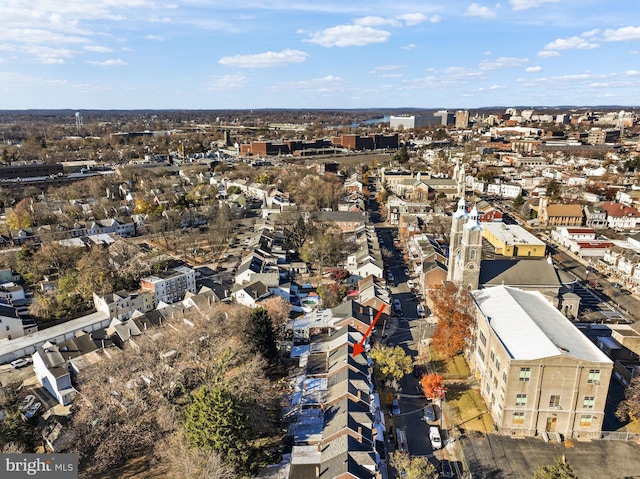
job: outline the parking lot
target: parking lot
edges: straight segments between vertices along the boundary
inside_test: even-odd
[[[514,438],[490,434],[464,437],[461,443],[472,477],[490,479],[531,478],[539,465],[551,465],[563,454],[579,479],[625,479],[640,478],[640,462],[638,458],[640,446],[632,442],[612,441],[574,442],[570,448],[564,444],[546,443],[541,439],[531,438]]]

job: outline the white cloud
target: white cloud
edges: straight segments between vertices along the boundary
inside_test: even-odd
[[[545,3],[556,3],[560,0],[509,0],[509,4],[510,3],[514,11],[523,10],[539,7],[541,5]]]
[[[401,49],[406,50],[411,50],[415,48],[416,48],[417,45],[413,43],[406,45],[400,47]]]
[[[640,75],[640,71],[634,70],[629,70],[625,72],[626,75],[631,76],[635,76]]]
[[[640,40],[640,27],[627,26],[617,29],[608,29],[604,31],[603,36],[604,41],[623,41]]]
[[[319,31],[310,35],[311,36],[303,41],[320,45],[326,47],[338,47],[363,46],[374,43],[383,43],[387,41],[391,35],[391,33],[383,30],[379,30],[359,25],[340,25]]]
[[[145,37],[145,38],[149,40],[161,42],[165,41],[164,40],[164,38],[156,35],[150,34]]]
[[[210,90],[214,90],[218,91],[223,90],[230,90],[238,88],[247,83],[247,79],[244,75],[240,73],[235,74],[216,76],[212,78],[211,82],[208,88]]]
[[[575,36],[571,37],[557,39],[545,45],[544,50],[549,50],[554,51],[575,49],[579,50],[590,49],[594,49],[599,47],[599,44],[589,42],[583,38]]]
[[[538,72],[542,71],[542,68],[539,66],[531,66],[533,67],[528,67],[524,70],[527,72]]]
[[[120,59],[110,59],[112,60],[98,61],[87,61],[89,64],[97,66],[121,66],[128,65],[128,63]]]
[[[414,26],[429,20],[429,17],[421,13],[408,13],[401,15],[397,16],[396,18],[405,22],[409,26]]]
[[[492,70],[508,68],[512,68],[521,66],[529,61],[527,58],[501,57],[495,60],[489,60],[485,59],[480,62],[479,66],[480,70]]]
[[[64,48],[59,48],[37,45],[25,47],[25,51],[29,54],[35,56],[37,61],[44,64],[63,64],[66,59],[73,57],[73,54],[71,50]]]
[[[270,51],[263,53],[245,55],[225,56],[220,59],[219,64],[241,68],[264,68],[282,66],[294,63],[300,63],[305,61],[308,55],[305,51],[286,49],[280,52],[274,52]]]
[[[368,27],[372,27],[384,25],[400,26],[399,22],[393,19],[384,18],[379,16],[368,16],[360,18],[354,20],[354,24]]]
[[[93,45],[88,45],[84,47],[85,50],[94,52],[103,53],[109,53],[113,51],[111,48],[101,46]]]
[[[466,16],[478,17],[490,19],[496,17],[497,13],[496,11],[491,9],[488,7],[480,5],[476,3],[471,3],[467,8],[464,14]]]
[[[171,23],[172,21],[173,20],[169,17],[161,17],[151,16],[149,20],[152,23]]]
[[[556,51],[544,50],[537,53],[537,56],[543,58],[560,56],[560,53]]]
[[[443,18],[439,15],[434,15],[429,18],[429,22],[432,23],[439,23],[442,19]]]
[[[406,67],[406,65],[394,65],[391,64],[387,65],[381,65],[377,66],[374,70],[383,71],[388,71],[401,69]]]
[[[505,87],[501,85],[491,85],[489,88],[489,90],[500,90],[505,89]]]
[[[584,38],[589,38],[594,36],[598,34],[601,31],[598,29],[592,29],[592,30],[585,32],[583,32],[580,36]]]

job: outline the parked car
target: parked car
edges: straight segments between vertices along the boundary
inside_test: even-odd
[[[402,307],[401,303],[399,299],[394,299],[393,303],[394,309],[395,312],[399,314],[402,313]]]
[[[429,429],[429,437],[433,450],[442,448],[442,442],[438,427],[436,426],[430,426]]]
[[[391,414],[395,416],[400,414],[400,410],[399,403],[397,399],[394,399],[392,403],[392,405]]]
[[[435,411],[432,405],[426,405],[423,410],[423,414],[424,420],[428,423],[435,422],[436,420],[436,416]]]
[[[24,411],[28,409],[33,403],[35,399],[35,396],[30,394],[25,397],[20,404],[21,405],[17,408],[21,411]]]
[[[10,365],[14,368],[16,369],[24,367],[32,363],[32,359],[30,358],[21,358],[13,361],[11,361]]]
[[[451,466],[450,462],[447,460],[443,460],[440,464],[440,477],[443,478],[452,478],[454,477],[454,473]]]
[[[409,269],[405,268],[404,271],[405,276],[410,276],[410,272]]]
[[[407,286],[412,289],[414,289],[416,286],[415,282],[412,280],[408,280],[407,282]]]
[[[422,367],[418,364],[414,364],[413,369],[413,373],[416,378],[421,378],[423,374]]]
[[[416,308],[416,310],[418,317],[423,317],[425,312],[425,311],[424,307],[420,304],[418,304]]]
[[[38,401],[29,406],[24,413],[24,416],[28,419],[34,417],[37,412],[38,412],[42,405],[41,402]]]
[[[393,283],[395,279],[393,273],[389,271],[387,274],[387,278],[390,283]]]

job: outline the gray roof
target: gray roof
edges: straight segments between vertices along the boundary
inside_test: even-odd
[[[515,360],[531,360],[564,355],[586,361],[601,363],[611,363],[610,359],[585,336],[538,291],[524,291],[506,286],[496,286],[496,287],[473,291],[472,294],[477,306],[495,332],[509,355]]]
[[[555,268],[545,260],[541,259],[537,260],[483,260],[481,263],[479,283],[481,287],[486,287],[499,285],[503,284],[511,286],[522,287],[554,287],[559,288],[560,284]]]
[[[374,478],[375,474],[371,471],[376,467],[375,458],[375,454],[372,447],[348,435],[344,435],[328,443],[323,445],[321,459],[320,478],[327,479],[332,479],[336,477],[344,477],[343,474],[348,474],[355,478],[362,479]]]

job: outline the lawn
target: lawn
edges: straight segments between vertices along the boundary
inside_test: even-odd
[[[451,386],[449,388],[451,400],[447,400],[455,425],[466,431],[477,431],[485,433],[494,432],[494,427],[491,415],[487,412],[487,407],[478,390],[476,389],[469,389],[461,383],[457,383],[455,387]]]
[[[447,403],[454,424],[467,431],[477,431],[485,433],[494,432],[494,426],[491,416],[487,411],[487,407],[478,390],[470,388],[468,379],[471,374],[468,366],[462,354],[454,356],[451,360],[447,360],[435,351],[431,351],[432,364],[436,371],[444,376],[444,382],[447,389]]]

